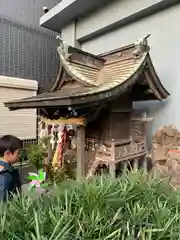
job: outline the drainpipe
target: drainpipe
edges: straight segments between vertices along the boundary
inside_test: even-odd
[[[73,47],[79,48],[79,49],[81,48],[81,44],[80,43],[77,39],[77,20],[74,21],[65,27],[61,29],[61,34],[62,40],[66,42],[69,45]]]
[[[73,37],[74,47],[80,49],[81,49],[81,45],[79,41],[77,39],[77,28],[78,20],[75,20],[73,24],[74,25],[73,28]]]

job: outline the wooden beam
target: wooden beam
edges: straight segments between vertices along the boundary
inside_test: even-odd
[[[84,179],[85,173],[85,127],[83,126],[78,126],[77,129],[77,180],[80,181],[83,177]]]
[[[52,119],[44,118],[45,117],[40,117],[41,120],[47,124],[51,125],[55,124],[59,125],[60,124],[77,125],[85,125],[85,118],[81,117],[74,117],[66,118],[68,119],[61,117],[63,118],[56,119],[50,120]]]
[[[136,121],[145,122],[152,122],[154,118],[152,117],[146,118],[142,117],[144,118],[138,117],[132,117],[132,119],[131,117],[132,121]]]
[[[115,160],[116,163],[129,160],[129,161],[134,159],[135,158],[141,158],[139,157],[144,156],[149,153],[147,152],[149,151],[141,151],[143,152],[136,153],[128,156],[128,155],[125,157],[120,158],[116,158],[116,162]]]
[[[137,115],[132,116],[131,120],[133,121],[146,122],[144,123],[151,122],[154,120],[154,117],[147,117],[147,113],[146,112],[142,112],[144,113],[139,116],[135,116]]]

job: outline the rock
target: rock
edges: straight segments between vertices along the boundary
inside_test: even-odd
[[[180,163],[180,150],[178,149],[176,149],[177,151],[178,152],[174,151],[169,151],[167,157],[168,155],[168,158],[172,159],[176,159],[177,162]]]
[[[172,171],[176,173],[176,172],[180,171],[180,166],[175,159],[174,161],[173,159],[172,164]]]
[[[153,137],[153,144],[158,144],[162,146],[180,146],[180,133],[174,126],[170,125],[166,126],[164,126],[164,127],[157,131]]]
[[[168,177],[171,179],[171,183],[177,186],[179,184],[180,186],[180,133],[174,126],[170,125],[163,127],[157,131],[153,137],[152,146],[152,161],[154,166],[155,164],[154,170],[158,172],[159,172],[162,177]],[[179,152],[177,151],[172,151],[175,150],[179,150]]]
[[[165,165],[169,168],[167,169],[172,169],[172,162],[169,158],[166,162],[166,164]]]
[[[169,173],[169,170],[167,166],[161,166],[157,164],[155,167],[157,172],[159,172],[161,176],[166,177],[168,177]]]

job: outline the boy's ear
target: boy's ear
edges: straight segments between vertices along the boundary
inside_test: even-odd
[[[4,156],[8,156],[12,153],[8,150],[7,150],[4,152]]]

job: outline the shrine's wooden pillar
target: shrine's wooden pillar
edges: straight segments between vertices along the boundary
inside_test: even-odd
[[[139,165],[139,159],[137,158],[136,157],[133,161],[133,168],[134,172],[138,171]]]
[[[115,154],[115,143],[114,139],[112,139],[111,148],[111,162],[109,164],[109,174],[112,175],[110,176],[114,178],[116,174],[116,170],[115,159],[116,161]]]
[[[144,158],[143,167],[145,173],[149,172],[148,171],[148,163],[147,154]]]
[[[85,177],[85,127],[83,126],[78,126],[77,129],[77,180],[79,181],[83,178]]]
[[[124,161],[123,164],[123,169],[122,169],[124,173],[127,173],[128,169],[129,162],[128,161]]]

